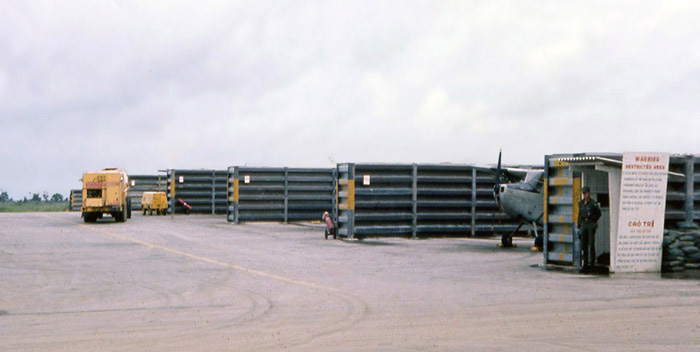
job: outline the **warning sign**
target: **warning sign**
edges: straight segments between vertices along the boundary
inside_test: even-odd
[[[624,153],[621,179],[618,233],[616,247],[615,272],[658,272],[661,268],[662,247],[668,173],[669,153]]]

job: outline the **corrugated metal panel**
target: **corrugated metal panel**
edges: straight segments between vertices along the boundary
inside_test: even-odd
[[[665,227],[669,228],[672,226],[692,226],[691,224],[697,225],[700,220],[700,179],[700,155],[672,155],[669,161],[669,170],[673,172],[682,173],[686,177],[669,177],[667,187],[666,218]]]
[[[494,175],[467,165],[399,164],[361,164],[347,163],[338,165],[338,206],[337,221],[339,225],[339,235],[350,238],[357,237],[395,236],[417,237],[444,236],[463,236],[497,232],[513,231],[518,225],[498,209],[492,193],[495,182]]]
[[[82,189],[76,189],[70,191],[70,211],[81,211],[82,203]]]
[[[129,175],[130,186],[128,198],[131,199],[132,210],[142,210],[142,196],[143,192],[152,191],[161,191],[165,192],[167,187],[167,175]]]
[[[414,225],[418,219],[414,219],[414,203],[418,201],[414,196],[414,165],[390,165],[354,164],[354,172],[354,209],[355,213],[354,230],[350,237],[381,236],[416,236],[417,230]]]
[[[685,207],[686,193],[686,178],[676,177],[669,177],[667,184],[667,191],[665,215],[665,224],[675,223],[677,222],[684,221],[686,217]],[[669,161],[669,171],[681,173],[685,174],[686,170],[685,171],[686,161],[684,157],[672,156]]]
[[[181,206],[177,205],[177,199],[181,199],[188,203],[192,208],[192,213],[219,214],[226,214],[227,171],[223,170],[193,170],[171,169],[167,171],[167,192],[169,209],[169,213],[182,213],[186,210]]]
[[[354,235],[355,209],[355,164],[341,164],[337,166],[337,208],[335,220],[337,227],[337,235],[352,238]],[[385,220],[389,221],[397,217],[401,217],[401,213],[396,215],[387,216]]]
[[[335,200],[335,170],[318,168],[263,168],[241,167],[229,167],[228,174],[227,220],[238,223],[242,221],[284,221],[319,220],[324,211],[332,212]]]
[[[335,206],[335,169],[328,168],[322,169],[287,168],[287,221],[312,220],[320,220],[323,212],[327,211],[332,214]]]
[[[544,257],[547,264],[554,264],[568,266],[580,266],[580,242],[576,234],[576,217],[581,188],[581,179],[579,175],[571,171],[568,163],[559,161],[556,159],[570,156],[572,155],[554,155],[545,157],[545,180],[543,196],[546,201],[544,205]]]

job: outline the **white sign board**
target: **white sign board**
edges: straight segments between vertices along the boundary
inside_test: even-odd
[[[131,186],[135,186],[135,180],[132,180],[131,182]]]
[[[184,183],[184,176],[179,176],[179,183],[182,183],[180,184]]]
[[[250,175],[245,175],[244,178],[244,184],[249,184],[250,182]]]
[[[366,175],[368,174],[364,175],[363,176],[363,185],[366,186],[370,185],[370,175]]]
[[[614,272],[659,272],[661,268],[662,247],[669,159],[669,153],[624,153],[621,180],[619,217],[615,261],[613,268]]]

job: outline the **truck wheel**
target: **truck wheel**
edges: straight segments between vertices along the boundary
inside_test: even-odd
[[[124,207],[122,211],[113,213],[113,217],[114,217],[116,222],[124,222],[126,217],[126,210]]]
[[[149,215],[151,215],[152,217],[153,213],[153,209],[150,209]]]
[[[131,215],[132,211],[131,200],[129,197],[127,200],[127,219],[130,219],[132,214]]]
[[[142,209],[143,215],[146,215],[146,209],[144,208]]]

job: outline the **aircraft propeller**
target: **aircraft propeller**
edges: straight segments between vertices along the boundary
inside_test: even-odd
[[[502,150],[499,149],[499,153],[497,167],[497,171],[495,177],[495,184],[493,190],[494,199],[496,200],[498,209],[499,211],[501,210],[500,195],[499,190],[501,182],[501,173],[502,175],[501,162]]]

